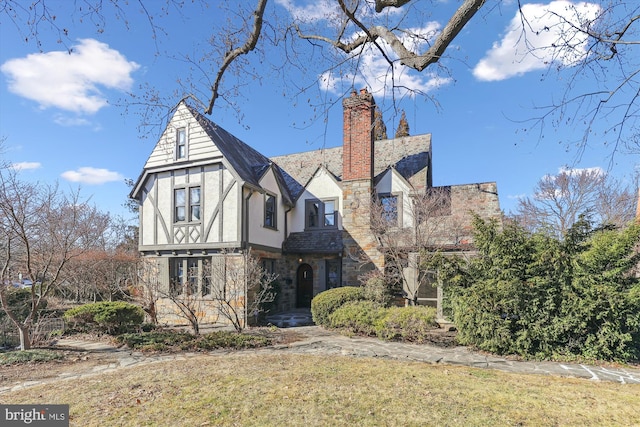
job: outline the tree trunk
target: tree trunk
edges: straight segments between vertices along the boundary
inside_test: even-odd
[[[29,326],[21,325],[15,325],[18,327],[20,340],[20,350],[22,351],[31,349],[31,339],[29,330]]]
[[[193,329],[194,335],[198,336],[199,334],[199,323],[197,318],[191,318],[190,321],[192,329]]]

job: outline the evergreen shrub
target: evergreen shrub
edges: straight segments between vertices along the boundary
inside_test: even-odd
[[[316,325],[327,327],[331,326],[329,316],[337,309],[349,301],[356,301],[364,299],[363,290],[361,287],[346,286],[338,288],[330,289],[320,293],[313,298],[311,302],[311,311],[313,319]]]
[[[432,330],[438,328],[436,320],[436,309],[432,307],[422,306],[411,306],[409,307],[390,307],[384,310],[384,315],[377,320],[375,327],[376,334],[379,338],[387,340],[399,340],[420,343],[428,341],[428,336]]]
[[[85,331],[96,331],[105,332],[109,334],[122,333],[132,329],[140,328],[144,320],[145,313],[142,308],[136,305],[122,301],[111,302],[107,301],[87,304],[82,305],[66,311],[64,315],[65,321],[73,324],[73,328]]]
[[[380,304],[374,301],[366,300],[360,300],[358,301],[350,301],[341,306],[329,315],[330,327],[335,328],[343,329],[356,334],[369,336],[376,334],[376,325],[380,318],[386,315],[386,309]]]

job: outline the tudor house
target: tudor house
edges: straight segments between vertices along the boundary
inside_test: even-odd
[[[384,204],[387,216],[397,223],[398,228],[409,227],[414,219],[409,213],[414,196],[432,191],[432,155],[430,134],[374,141],[373,130],[375,103],[369,91],[362,90],[343,100],[343,146],[268,158],[217,125],[184,102],[180,103],[147,161],[129,196],[139,202],[139,249],[142,255],[158,267],[158,282],[166,289],[189,281],[209,263],[215,264],[217,256],[249,250],[260,259],[264,268],[278,275],[281,291],[278,309],[285,310],[309,306],[313,296],[329,288],[359,284],[358,277],[366,270],[385,268],[385,254],[371,229],[371,201],[373,195]],[[501,218],[496,184],[491,182],[441,187],[447,195],[446,209],[442,212],[444,229],[455,227],[456,232],[440,232],[437,242],[444,248],[464,250],[472,247],[471,225],[472,213],[488,218]],[[193,290],[207,301],[211,286],[225,286],[197,279]]]

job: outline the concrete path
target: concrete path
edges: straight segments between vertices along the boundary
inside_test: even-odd
[[[383,358],[387,359],[416,361],[437,364],[460,365],[525,374],[539,374],[581,378],[596,381],[609,381],[627,384],[640,384],[640,367],[603,367],[569,363],[518,361],[471,351],[465,347],[443,348],[434,346],[382,341],[374,338],[358,337],[346,337],[334,331],[329,331],[317,326],[302,326],[294,330],[302,336],[301,340],[292,343],[242,351],[260,354],[288,353]],[[157,355],[147,355],[124,348],[116,348],[102,342],[94,342],[65,338],[57,342],[58,346],[86,351],[107,353],[112,356],[104,365],[94,366],[90,371],[71,374],[62,374],[58,377],[0,387],[0,394],[64,379],[80,379],[85,377],[136,365],[166,361],[184,360],[204,353],[188,353]],[[229,350],[209,352],[212,355],[228,354]]]

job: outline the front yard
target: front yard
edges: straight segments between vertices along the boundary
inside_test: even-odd
[[[171,426],[229,425],[329,425],[333,426],[414,425],[535,426],[546,425],[632,425],[640,419],[639,386],[537,375],[520,375],[456,366],[436,366],[423,363],[332,356],[240,352],[223,355],[197,355],[181,360],[153,363],[85,378],[81,381],[64,380],[0,395],[1,403],[70,403],[71,426],[134,425]]]

